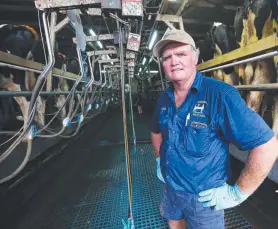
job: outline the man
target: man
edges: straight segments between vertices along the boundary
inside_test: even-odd
[[[176,30],[171,30],[166,32],[162,40],[157,43],[153,51],[153,56],[161,58],[162,63],[165,74],[174,86],[162,92],[150,123],[150,129],[152,133],[152,140],[157,160],[157,175],[165,184],[163,196],[160,207],[161,214],[168,220],[171,229],[200,229],[224,229],[224,210],[238,205],[248,198],[259,186],[267,176],[278,156],[278,142],[273,133],[260,116],[248,108],[236,89],[229,85],[211,78],[206,77],[196,70],[196,65],[198,61],[198,51],[191,36],[184,31]],[[228,146],[229,142],[244,150],[250,150],[249,157],[242,173],[234,185],[227,185],[229,167]]]

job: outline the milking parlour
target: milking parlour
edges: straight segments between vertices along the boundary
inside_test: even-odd
[[[278,0],[55,0],[0,0],[0,229],[207,229],[278,229]]]

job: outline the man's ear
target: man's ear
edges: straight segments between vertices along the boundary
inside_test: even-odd
[[[197,66],[199,57],[199,55],[195,54],[194,57],[194,65]]]

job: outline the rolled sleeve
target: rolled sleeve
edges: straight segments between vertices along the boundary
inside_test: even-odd
[[[273,131],[269,127],[265,122],[257,113],[250,109],[248,107],[245,102],[241,97],[239,93],[235,88],[228,93],[224,96],[223,101],[221,108],[221,114],[219,119],[219,123],[221,131],[224,137],[228,142],[232,143],[242,150],[250,150],[269,141],[274,135]]]

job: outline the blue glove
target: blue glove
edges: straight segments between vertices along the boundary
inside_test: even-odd
[[[198,201],[203,203],[204,208],[205,207],[215,207],[215,210],[220,210],[234,207],[238,205],[247,199],[249,196],[241,191],[238,186],[237,184],[233,186],[231,186],[226,183],[225,184],[217,188],[215,188],[200,192],[199,195]]]
[[[157,175],[158,179],[164,183],[165,183],[165,181],[162,175],[160,167],[160,157],[158,157],[157,159],[156,157],[157,167]]]

